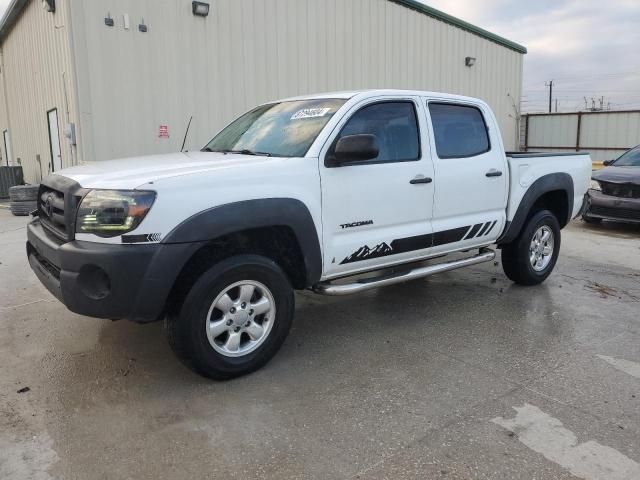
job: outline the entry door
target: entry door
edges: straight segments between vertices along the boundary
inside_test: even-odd
[[[13,161],[12,158],[11,146],[10,141],[8,129],[3,131],[3,137],[5,150],[6,166],[10,166]]]
[[[431,222],[433,187],[427,180],[433,178],[433,166],[431,161],[423,107],[417,98],[392,98],[384,101],[364,102],[353,107],[336,129],[336,133],[327,143],[320,158],[322,201],[324,260],[325,279],[367,270],[377,266],[398,263],[428,250],[431,245]],[[329,160],[336,143],[343,135],[370,134],[375,135],[379,149],[378,157],[370,161],[356,161],[333,167]]]
[[[500,133],[497,128],[489,129],[487,125],[496,125],[491,112],[483,105],[432,101],[428,101],[427,106],[432,132],[435,171],[433,224],[434,236],[433,254],[469,247],[491,244],[497,239],[505,224],[509,174],[506,156],[503,149]]]
[[[57,171],[62,169],[61,152],[58,123],[57,109],[53,109],[47,112],[48,118],[50,150],[52,161],[52,171]]]

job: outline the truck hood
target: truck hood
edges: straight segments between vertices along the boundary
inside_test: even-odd
[[[126,158],[115,160],[92,162],[61,170],[57,174],[73,179],[85,188],[124,189],[134,189],[143,185],[165,178],[222,170],[245,168],[252,165],[273,162],[276,158],[235,154],[226,154],[214,152],[187,152]]]
[[[615,166],[609,166],[600,170],[593,172],[592,177],[594,180],[614,183],[626,183],[640,185],[640,167],[630,166],[617,167]]]

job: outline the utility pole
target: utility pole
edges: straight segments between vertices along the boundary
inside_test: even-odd
[[[556,97],[555,102],[555,113],[558,113],[558,100]]]
[[[545,81],[545,87],[549,87],[549,113],[552,113],[552,103],[553,95],[552,97],[553,87],[554,81],[552,80],[547,83]]]

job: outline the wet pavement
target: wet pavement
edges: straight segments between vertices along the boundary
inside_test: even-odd
[[[264,369],[247,377],[223,383],[210,382],[186,370],[170,352],[160,324],[143,325],[85,318],[68,312],[37,281],[24,258],[25,218],[17,218],[0,208],[0,479],[248,478],[379,478],[640,479],[640,228],[615,225],[587,226],[577,221],[564,231],[562,251],[555,273],[541,286],[526,288],[511,285],[497,264],[491,263],[350,297],[326,298],[309,293],[298,294],[295,324],[281,352]]]

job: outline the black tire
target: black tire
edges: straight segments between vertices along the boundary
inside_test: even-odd
[[[547,210],[543,210],[532,214],[523,227],[518,237],[511,243],[502,247],[502,261],[503,269],[507,277],[514,282],[521,285],[536,285],[542,283],[551,273],[556,264],[560,248],[561,236],[559,223],[554,214]],[[540,271],[535,270],[529,258],[531,243],[536,232],[543,226],[547,226],[553,234],[553,249],[549,263]]]
[[[19,186],[14,186],[9,188],[9,196],[11,201],[16,201],[20,202],[25,201],[36,201],[39,189],[39,185],[21,185]]]
[[[295,306],[293,290],[286,275],[278,265],[269,259],[256,255],[237,255],[217,263],[198,278],[190,290],[178,312],[168,315],[165,324],[168,341],[176,354],[185,364],[203,376],[216,380],[225,380],[251,373],[266,364],[277,352],[282,345],[291,327]],[[219,295],[232,285],[243,281],[258,282],[267,288],[272,296],[275,304],[275,314],[272,325],[263,342],[254,350],[242,356],[230,357],[215,350],[209,340],[206,329],[206,323],[210,307]]]
[[[602,223],[602,218],[590,217],[586,215],[583,215],[582,218],[583,221],[589,224],[591,224],[598,225]]]
[[[14,216],[27,216],[33,211],[37,209],[37,201],[12,201],[10,204],[10,210]]]

